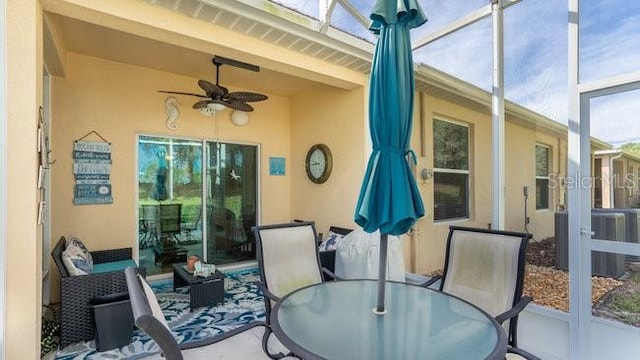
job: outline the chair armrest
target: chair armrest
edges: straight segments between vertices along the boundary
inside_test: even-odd
[[[442,278],[440,275],[436,275],[424,283],[419,285],[419,286],[424,287],[428,287],[434,283]]]
[[[270,292],[266,287],[261,281],[257,281],[253,283],[261,290],[263,294],[271,300],[275,302],[279,302],[281,299],[281,298]]]
[[[507,311],[495,317],[496,321],[501,324],[506,320],[514,317],[518,315],[533,299],[529,296],[523,296],[517,304]]]
[[[127,260],[132,259],[132,247],[127,248],[111,249],[107,250],[91,251],[90,253],[94,263],[103,263],[115,261]]]
[[[519,348],[509,347],[507,351],[507,353],[517,354],[527,360],[541,360],[540,358],[526,351]]]

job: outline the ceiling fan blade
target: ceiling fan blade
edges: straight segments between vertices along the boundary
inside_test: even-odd
[[[247,112],[251,112],[254,110],[253,107],[243,102],[234,101],[230,101],[225,103],[225,107],[226,106],[232,109]]]
[[[206,107],[211,103],[214,102],[211,100],[204,100],[196,102],[193,106],[194,109],[200,109]]]
[[[226,95],[226,99],[227,97],[230,101],[253,102],[263,101],[269,98],[265,95],[257,93],[249,92],[231,92]]]
[[[227,93],[222,88],[208,81],[204,80],[198,80],[198,84],[206,93],[208,97],[212,97],[223,96]]]
[[[157,92],[164,93],[172,94],[187,95],[194,96],[204,98],[208,98],[208,96],[199,94],[183,92],[173,91],[166,91],[160,90]]]

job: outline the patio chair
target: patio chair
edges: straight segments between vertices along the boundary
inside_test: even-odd
[[[187,217],[183,211],[182,214],[183,218],[182,219],[181,230],[185,235],[185,240],[189,242],[193,240],[193,233],[199,231],[201,226],[202,213],[202,209],[199,204],[195,213],[195,216],[191,217]]]
[[[158,242],[157,222],[158,214],[158,205],[155,204],[151,205],[141,205],[139,209],[139,228],[140,248],[146,248],[150,247],[154,245]]]
[[[182,204],[160,204],[158,212],[158,226],[159,240],[161,241],[166,238],[173,238],[175,242],[178,242],[178,236],[181,232],[181,216]]]
[[[486,229],[451,226],[448,237],[443,275],[435,277],[422,286],[428,286],[441,279],[439,290],[462,298],[481,308],[494,317],[503,327],[507,335],[509,347],[508,359],[538,359],[517,347],[517,329],[518,315],[533,298],[522,295],[524,283],[525,259],[526,248],[532,234]]]
[[[168,326],[154,293],[144,278],[136,273],[134,268],[127,268],[124,272],[131,302],[135,325],[150,336],[160,348],[162,354],[148,358],[171,360],[194,359],[269,359],[261,356],[262,352],[258,338],[246,330],[259,326],[265,326],[265,322],[253,322],[207,339],[187,343],[179,344]],[[231,346],[228,341],[225,345],[225,340],[237,336],[235,346]]]
[[[306,286],[323,282],[323,273],[335,279],[335,275],[325,268],[321,268],[317,244],[317,236],[314,222],[295,222],[293,223],[259,226],[253,227],[257,245],[257,257],[260,270],[260,282],[255,283],[263,293],[265,298],[266,318],[267,325],[262,340],[263,351],[272,359],[279,359],[285,356],[296,356],[291,353],[271,353],[268,349],[268,341],[272,332],[270,318],[272,306],[284,296],[293,291]]]

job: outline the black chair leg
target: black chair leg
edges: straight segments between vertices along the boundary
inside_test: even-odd
[[[298,357],[296,356],[290,352],[287,354],[281,353],[283,352],[273,353],[269,352],[268,347],[268,342],[269,338],[272,333],[272,331],[270,327],[269,326],[265,326],[265,331],[263,335],[262,341],[262,345],[264,353],[270,358],[276,360],[281,359],[287,356],[291,356]]]

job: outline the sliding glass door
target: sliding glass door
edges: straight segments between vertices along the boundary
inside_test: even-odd
[[[207,218],[208,235],[207,240],[207,259],[216,264],[222,264],[255,259],[255,240],[250,227],[256,225],[257,215],[257,146],[215,142],[207,142],[206,192]]]
[[[257,146],[140,135],[138,139],[138,241],[140,265],[146,267],[148,275],[158,274],[172,271],[171,264],[185,262],[187,256],[194,255],[217,265],[255,259],[255,247],[251,227],[257,223]]]

